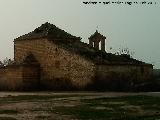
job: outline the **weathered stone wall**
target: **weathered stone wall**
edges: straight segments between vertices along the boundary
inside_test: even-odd
[[[15,59],[18,63],[18,61],[22,61],[27,55],[27,54],[31,52],[36,58],[40,64],[41,70],[41,84],[45,85],[48,87],[50,86],[51,89],[58,89],[62,88],[66,89],[70,89],[70,87],[83,88],[88,84],[89,84],[94,76],[95,68],[94,64],[91,62],[76,54],[64,49],[58,45],[54,44],[53,42],[46,39],[36,39],[32,40],[29,40],[15,41]]]
[[[144,65],[123,64],[116,64],[100,65],[96,65],[90,61],[75,53],[71,52],[67,50],[61,46],[54,43],[54,42],[47,39],[35,39],[31,40],[27,40],[15,41],[15,62],[19,62],[23,61],[28,54],[31,53],[33,54],[40,64],[40,79],[39,84],[44,85],[43,87],[47,89],[56,89],[70,90],[75,87],[75,88],[82,89],[86,87],[90,88],[91,89],[98,89],[121,90],[126,90],[136,88],[136,85],[147,82],[151,79],[152,75],[152,66],[148,65]],[[28,68],[29,72],[30,68]]]
[[[2,68],[0,70],[1,77],[0,75],[0,89],[3,90],[13,90],[20,89],[22,85],[22,67],[20,66],[10,66]]]
[[[30,65],[12,65],[8,66],[5,67],[1,68],[0,69],[0,90],[25,90],[29,89],[31,90],[36,89],[34,88],[38,86],[37,85],[38,81],[37,81],[39,78],[39,73],[38,75],[39,71],[37,70],[39,70],[38,66]]]
[[[107,87],[111,90],[131,90],[136,89],[136,86],[141,84],[143,83],[150,82],[150,81],[152,77],[152,66],[148,65],[131,65],[127,64],[121,65],[115,64],[117,65],[111,64],[113,65],[98,65],[97,68],[96,75],[96,79],[95,84],[96,84],[107,89]]]
[[[41,88],[39,88],[40,84],[40,70],[39,65],[31,65],[27,64],[22,66],[23,67],[22,72],[23,85],[22,86],[23,90],[36,90]]]

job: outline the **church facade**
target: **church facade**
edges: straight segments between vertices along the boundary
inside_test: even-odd
[[[68,33],[49,23],[45,23],[40,26],[33,31],[27,34],[23,35],[19,37],[14,40],[14,62],[12,65],[4,66],[0,68],[0,89],[15,90],[30,90],[34,89],[47,90],[102,90],[100,89],[109,90],[129,90],[134,89],[134,87],[144,82],[150,81],[152,77],[152,73],[153,65],[145,63],[132,58],[128,55],[117,55],[105,52],[105,42],[106,36],[101,35],[97,30],[93,35],[89,37],[89,44],[81,42],[81,38],[72,35]]]

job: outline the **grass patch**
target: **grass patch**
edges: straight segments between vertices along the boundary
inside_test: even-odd
[[[0,120],[17,120],[17,119],[10,117],[0,117]]]
[[[147,120],[151,120],[160,119],[160,111],[159,113],[160,109],[159,104],[160,106],[160,97],[140,96],[125,96],[125,97],[105,98],[87,99],[83,99],[81,100],[82,104],[74,107],[55,107],[54,111],[52,112],[57,112],[63,114],[71,115],[81,119],[86,119],[99,120],[97,119],[104,120]],[[95,109],[93,108],[98,108],[96,107],[103,107],[103,109]],[[154,108],[153,106],[154,104]]]
[[[56,112],[61,114],[61,113],[63,114],[72,115],[76,117],[76,118],[85,119],[92,119],[96,120],[101,118],[105,118],[105,119],[114,115],[109,111],[103,110],[99,110],[93,109],[87,106],[77,106],[75,107],[68,107],[70,108],[66,107],[59,107],[55,108],[55,109],[54,113],[56,110]],[[111,114],[106,114],[106,113],[110,113]]]
[[[143,108],[143,109],[158,110],[160,111],[160,97],[156,97],[146,96],[139,95],[135,96],[125,96],[121,97],[107,98],[103,97],[105,98],[101,98],[91,99],[93,100],[87,99],[81,100],[81,101],[89,104],[94,106],[99,105],[103,105],[107,107],[108,106],[115,107],[119,107],[124,105],[122,104],[114,104],[114,102],[125,103],[127,105],[139,106]],[[110,104],[110,102],[113,102],[113,104]],[[104,102],[107,104],[102,104]]]
[[[63,98],[76,97],[76,96],[80,97],[84,97],[85,96],[73,95],[20,95],[18,96],[13,96],[1,97],[0,100],[1,103],[8,103],[12,102],[10,103],[17,102],[21,102],[26,101],[33,102],[36,101],[34,102],[43,101],[51,100],[57,98]]]
[[[18,114],[18,111],[16,110],[0,110],[0,114]],[[0,120],[1,120],[1,119],[0,118]]]
[[[50,116],[38,115],[40,116],[36,116],[36,119],[40,120],[38,119],[44,119],[42,120],[47,119],[51,118],[51,116]]]
[[[156,120],[160,119],[160,97],[142,96],[143,95],[132,96],[114,97],[110,98],[106,97],[93,98],[87,99],[80,95],[22,95],[18,96],[10,96],[2,98],[0,98],[0,103],[4,103],[25,102],[37,102],[40,104],[48,101],[50,101],[42,106],[38,106],[29,111],[35,113],[40,111],[48,113],[50,115],[53,113],[58,114],[61,116],[66,115],[83,120],[89,119],[96,120],[148,120]],[[19,111],[13,110],[0,110],[0,114],[17,114],[18,112]],[[40,115],[34,118],[38,119],[50,119],[50,116],[46,116]],[[69,97],[78,97],[73,101],[75,102],[70,102],[71,98]],[[6,118],[5,120],[11,120],[13,118],[9,119]],[[63,98],[61,99],[55,99],[57,98]],[[79,104],[76,104],[76,100],[77,102]],[[67,104],[68,104],[68,106],[64,106]],[[0,117],[0,120],[3,120],[3,118],[1,119]],[[63,105],[64,102],[65,105]],[[58,105],[60,104],[61,106]]]

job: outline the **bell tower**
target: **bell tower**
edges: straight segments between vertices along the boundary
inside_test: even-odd
[[[95,49],[104,51],[105,53],[105,41],[106,37],[102,35],[96,30],[96,32],[88,38],[89,40],[89,44],[90,46],[95,48]],[[99,49],[100,44],[101,42],[101,49]]]

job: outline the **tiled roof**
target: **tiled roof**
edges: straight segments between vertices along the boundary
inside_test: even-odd
[[[116,55],[111,53],[107,53],[103,51],[99,50],[94,49],[96,48],[91,47],[87,44],[80,41],[80,37],[77,37],[70,34],[60,29],[54,25],[47,22],[47,23],[41,25],[41,26],[37,28],[33,31],[20,37],[15,39],[16,40],[26,40],[40,38],[44,38],[46,37],[51,39],[47,39],[52,41],[56,44],[60,46],[65,49],[80,55],[85,58],[90,60],[97,64],[122,64],[145,65],[150,65],[138,60],[134,59],[127,55]],[[91,39],[94,37],[103,38],[107,38],[96,31],[89,39]],[[24,62],[33,61],[35,60],[33,56],[31,55],[29,56],[28,56]],[[54,38],[58,39],[62,39],[60,40],[54,40]],[[68,40],[65,40],[66,39]]]
[[[94,48],[89,46],[89,44],[85,43],[84,43],[80,41],[73,42],[70,44],[67,43],[67,44],[60,41],[54,42],[56,41],[52,41],[56,44],[57,44],[64,49],[65,49],[74,53],[78,54],[87,59],[92,61],[96,64],[103,64],[122,65],[150,65],[152,64],[146,64],[146,63],[135,59],[130,57],[129,55],[116,55],[111,53],[107,53],[103,51],[99,50],[97,50]]]
[[[80,37],[77,37],[72,35],[68,33],[63,30],[60,29],[54,25],[47,22],[46,23],[41,25],[41,26],[37,28],[33,31],[27,34],[21,36],[15,39],[16,40],[26,40],[30,39],[43,38],[48,37],[60,39],[80,39]]]
[[[88,38],[90,39],[97,38],[101,38],[106,39],[106,37],[101,34],[96,30],[96,32]]]

